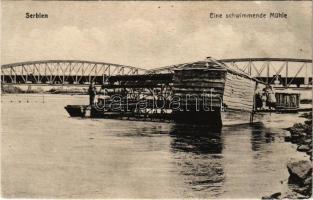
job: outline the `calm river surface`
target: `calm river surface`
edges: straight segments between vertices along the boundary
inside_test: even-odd
[[[4,197],[71,198],[235,198],[243,197],[250,198],[259,198],[270,193],[283,190],[284,185],[279,182],[288,179],[286,164],[289,159],[301,157],[305,155],[296,151],[294,145],[284,142],[282,129],[290,126],[297,121],[304,121],[297,114],[289,115],[280,115],[274,114],[262,124],[251,126],[241,126],[223,127],[222,133],[214,133],[209,130],[178,126],[173,124],[165,123],[142,122],[101,119],[92,119],[70,118],[63,106],[69,104],[87,104],[88,96],[50,95],[3,95],[1,111],[2,119],[2,193]]]

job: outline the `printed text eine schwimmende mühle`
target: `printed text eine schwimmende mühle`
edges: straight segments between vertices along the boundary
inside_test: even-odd
[[[218,13],[210,12],[209,14],[209,18],[212,19],[219,19],[223,18],[228,19],[287,19],[288,16],[287,13],[283,12],[279,12],[261,13],[223,13]]]

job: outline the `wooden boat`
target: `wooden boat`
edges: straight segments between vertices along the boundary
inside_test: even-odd
[[[256,88],[263,89],[266,85],[242,72],[231,69],[224,64],[213,59],[207,59],[207,60],[184,65],[170,73],[164,74],[153,74],[137,75],[115,76],[110,77],[104,87],[109,90],[108,95],[114,96],[119,95],[123,101],[119,103],[123,106],[119,112],[109,107],[103,110],[97,110],[93,106],[89,107],[92,117],[108,118],[113,115],[114,118],[129,119],[156,120],[154,119],[172,121],[176,123],[185,123],[198,124],[214,127],[220,127],[224,125],[250,123],[259,119],[254,114],[254,99]],[[144,99],[149,106],[143,110],[138,111],[136,103]],[[157,104],[164,104],[163,109],[154,109],[155,102],[150,102],[154,99],[158,99]],[[160,94],[168,97],[161,100],[157,98]],[[69,111],[75,109],[70,105],[65,108]],[[86,113],[87,107],[79,110]],[[109,105],[111,100],[103,100]],[[77,107],[75,110],[79,111]]]
[[[86,111],[88,110],[88,106],[80,105],[69,105],[65,107],[66,111],[68,112],[71,117],[85,117],[86,115]]]
[[[289,89],[284,90],[278,91],[275,94],[277,102],[276,109],[276,111],[284,113],[287,113],[298,112],[300,105],[300,92],[296,91],[293,91]]]

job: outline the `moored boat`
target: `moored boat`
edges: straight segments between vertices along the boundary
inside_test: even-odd
[[[99,99],[100,104],[105,106],[100,109],[97,103],[89,107],[91,117],[109,118],[114,115],[114,118],[148,120],[165,120],[180,123],[200,124],[215,127],[221,127],[221,125],[250,123],[255,119],[254,112],[255,103],[254,102],[255,92],[257,88],[262,89],[266,85],[257,80],[240,71],[231,69],[224,64],[208,57],[206,60],[187,64],[172,72],[174,73],[114,76],[109,77],[103,86],[107,99]],[[72,110],[68,105],[67,110]]]

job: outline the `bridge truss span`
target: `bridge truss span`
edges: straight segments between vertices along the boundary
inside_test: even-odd
[[[22,62],[18,63],[6,64],[1,66],[1,83],[18,83],[25,84],[23,83],[46,84],[87,84],[91,82],[94,82],[99,84],[103,83],[107,76],[108,77],[118,75],[133,75],[142,74],[146,72],[146,70],[140,68],[129,66],[109,63],[101,62],[96,62],[76,60],[47,60],[43,61]]]
[[[269,84],[277,84],[285,87],[305,85],[306,86],[312,85],[312,59],[280,58],[240,58],[236,59],[224,59],[216,60],[223,63],[231,69],[238,70]],[[187,63],[183,63],[185,64],[180,64],[163,67],[152,70],[148,73],[173,73],[174,70],[184,67]]]

